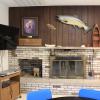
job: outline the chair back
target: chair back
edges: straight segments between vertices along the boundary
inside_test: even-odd
[[[91,99],[100,100],[100,91],[89,89],[81,89],[79,92],[79,97],[90,98]]]
[[[27,100],[47,100],[52,98],[52,94],[50,90],[51,89],[40,89],[42,90],[28,92],[27,96]]]

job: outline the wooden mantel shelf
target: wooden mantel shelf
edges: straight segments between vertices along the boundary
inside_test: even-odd
[[[19,41],[19,45],[22,46],[42,46],[42,39],[38,38],[34,39],[32,38],[28,39],[30,38],[20,38]]]
[[[74,49],[78,50],[76,49],[87,50],[91,50],[89,49],[93,50],[91,49],[96,49],[100,50],[100,47],[48,47],[42,46],[38,47],[30,46],[17,46],[17,48],[30,48],[28,47],[35,49]]]

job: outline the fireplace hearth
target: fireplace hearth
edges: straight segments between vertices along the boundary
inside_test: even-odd
[[[19,59],[19,64],[21,71],[21,75],[24,76],[29,76],[38,77],[42,77],[42,60],[40,59]]]

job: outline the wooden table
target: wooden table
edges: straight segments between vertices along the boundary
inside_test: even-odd
[[[14,73],[4,76],[0,76],[0,100],[14,100],[20,96],[20,72],[14,72]]]

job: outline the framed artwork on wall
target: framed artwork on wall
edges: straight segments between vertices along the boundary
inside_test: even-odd
[[[22,20],[22,36],[28,36],[37,37],[38,35],[38,17],[24,17]]]

